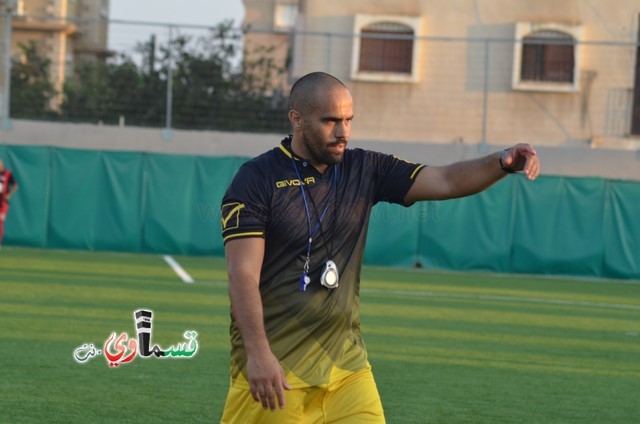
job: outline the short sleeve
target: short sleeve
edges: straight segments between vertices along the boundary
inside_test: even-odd
[[[376,172],[376,190],[374,200],[376,203],[382,201],[399,204],[406,206],[411,205],[404,202],[404,198],[411,187],[420,171],[425,167],[425,165],[413,163],[390,155],[374,152],[370,153],[374,156],[370,158],[375,164]]]
[[[249,162],[241,167],[228,188],[223,198],[221,209],[221,218],[222,234],[225,244],[230,240],[242,238],[264,238],[268,221],[269,197],[265,180],[260,174]]]

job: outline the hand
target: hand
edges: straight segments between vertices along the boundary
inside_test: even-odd
[[[268,408],[275,412],[276,406],[276,397],[281,410],[285,407],[284,389],[288,390],[292,389],[286,381],[284,372],[276,357],[270,351],[265,354],[248,356],[247,371],[251,392],[253,397],[256,402],[261,402],[264,409]]]
[[[532,146],[528,144],[518,144],[500,153],[500,156],[504,167],[517,171],[522,171],[529,180],[535,180],[540,172],[540,163],[536,152]]]

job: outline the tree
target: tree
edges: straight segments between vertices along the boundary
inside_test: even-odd
[[[242,61],[242,34],[233,29],[232,21],[225,21],[210,30],[207,36],[195,38],[179,34],[166,44],[157,46],[155,37],[136,46],[132,55],[121,54],[104,62],[79,62],[74,69],[74,75],[66,80],[63,89],[61,106],[56,112],[46,108],[57,95],[50,84],[41,86],[47,79],[49,62],[38,57],[34,47],[28,51],[30,60],[40,71],[41,79],[32,79],[22,96],[40,94],[39,101],[32,101],[30,113],[45,111],[64,120],[72,121],[117,124],[123,116],[127,125],[161,127],[166,125],[167,90],[169,77],[172,83],[172,107],[171,126],[176,128],[242,131],[265,131],[286,132],[289,128],[286,103],[281,90],[272,86],[273,76],[285,72],[270,57],[272,50],[264,48],[257,54],[248,55],[254,59]]]
[[[196,39],[195,46],[189,37],[179,36],[166,48],[162,48],[162,75],[168,75],[169,55],[174,58],[173,87],[174,109],[173,126],[179,128],[255,131],[273,131],[280,132],[288,130],[287,108],[281,94],[271,86],[272,75],[284,73],[284,68],[278,67],[270,56],[273,49],[262,49],[259,55],[250,55],[258,60],[241,62],[242,36],[238,31],[234,30],[232,21],[224,21],[211,30],[207,36]]]
[[[111,124],[119,123],[120,117],[125,118],[128,125],[153,126],[157,127],[163,125],[164,106],[163,85],[158,75],[145,73],[143,68],[139,66],[129,56],[121,55],[109,63],[93,62],[86,62],[76,65],[74,77],[68,79],[64,87],[64,100],[62,106],[62,115],[65,119],[73,121],[100,122]]]
[[[18,58],[12,58],[11,77],[11,92],[10,107],[12,118],[39,119],[56,117],[56,113],[53,108],[56,104],[58,94],[50,80],[51,61],[38,55],[36,42],[32,40],[25,44],[20,42],[19,47],[21,53]]]

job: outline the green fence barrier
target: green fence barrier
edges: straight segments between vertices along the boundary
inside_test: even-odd
[[[367,264],[426,267],[460,270],[488,270],[500,272],[561,274],[640,279],[640,183],[596,178],[542,177],[531,183],[519,175],[504,179],[488,190],[475,196],[441,202],[422,202],[410,208],[386,204],[377,205],[372,212],[365,259]],[[224,255],[219,220],[220,201],[226,188],[245,158],[184,156],[125,152],[108,152],[44,147],[0,146],[0,155],[20,183],[6,223],[5,240],[7,244],[57,248],[210,255]]]
[[[13,173],[19,184],[19,188],[11,202],[10,209],[5,225],[5,233],[4,242],[8,244],[15,244],[39,247],[46,247],[48,243],[49,215],[51,175],[51,153],[49,148],[17,147],[10,147],[0,146],[0,155],[4,160],[5,167],[9,168]]]
[[[607,202],[605,208],[607,220],[606,225],[603,225],[604,233],[604,249],[602,261],[602,275],[611,277],[628,278],[640,278],[640,183],[627,181],[609,181],[607,185]]]

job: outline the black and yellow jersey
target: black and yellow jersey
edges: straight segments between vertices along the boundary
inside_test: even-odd
[[[285,138],[280,146],[249,161],[240,168],[225,194],[222,204],[222,233],[225,243],[238,238],[261,237],[265,239],[265,251],[260,279],[260,286],[266,331],[272,350],[284,368],[289,383],[294,387],[315,386],[328,383],[330,375],[337,370],[356,371],[366,367],[367,355],[360,331],[359,298],[360,274],[369,220],[372,206],[381,201],[403,204],[403,199],[423,166],[401,160],[390,155],[359,149],[346,149],[341,163],[330,167],[322,174],[302,158],[295,156],[291,149],[291,138]],[[242,339],[231,316],[231,374],[233,381],[241,372],[246,376],[246,360]],[[308,246],[309,232],[301,185],[304,186],[311,225],[315,228],[322,213],[327,210],[313,238],[309,271],[311,282],[305,291],[300,290],[299,280],[302,274]],[[341,278],[338,288],[330,290],[320,284],[320,276],[328,259],[335,261]]]

